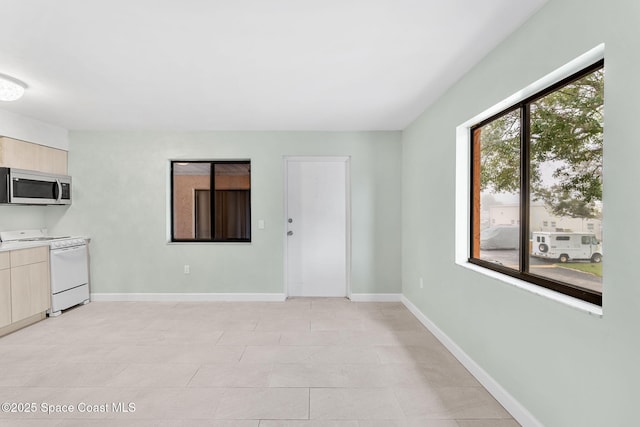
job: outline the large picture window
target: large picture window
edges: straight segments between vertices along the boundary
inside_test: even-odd
[[[602,212],[603,109],[604,101],[604,61],[602,60],[489,118],[471,128],[471,236],[469,262],[596,304],[602,305],[602,261],[603,257]]]
[[[251,169],[249,161],[171,161],[172,208],[172,241],[251,242],[251,193]]]

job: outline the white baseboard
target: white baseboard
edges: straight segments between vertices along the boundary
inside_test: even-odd
[[[91,293],[91,301],[124,301],[128,302],[132,301],[149,302],[213,302],[217,301],[238,302],[278,302],[285,301],[286,297],[283,293]]]
[[[465,367],[514,418],[517,421],[524,427],[543,427],[543,425],[519,402],[468,355],[449,337],[440,329],[427,317],[410,301],[402,294],[401,301],[416,317]]]
[[[350,299],[351,301],[358,302],[402,302],[402,294],[374,294],[356,293],[352,293]]]
[[[173,301],[178,302],[211,301],[251,301],[278,302],[286,300],[286,294],[266,293],[91,293],[91,301],[116,301],[169,302]],[[357,293],[351,295],[350,299],[355,302],[402,302],[402,294],[371,294]]]

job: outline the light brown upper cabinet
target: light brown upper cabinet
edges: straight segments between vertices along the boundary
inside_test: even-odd
[[[5,137],[0,137],[0,167],[7,167],[38,171],[48,173],[63,175],[67,175],[67,151]]]

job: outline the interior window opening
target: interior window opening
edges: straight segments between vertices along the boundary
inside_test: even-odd
[[[250,161],[171,161],[172,173],[172,241],[251,242],[251,170]]]

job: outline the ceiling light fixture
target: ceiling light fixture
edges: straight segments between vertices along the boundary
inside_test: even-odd
[[[1,74],[0,75],[0,101],[14,101],[22,97],[26,89],[27,85],[20,81],[14,78]]]

